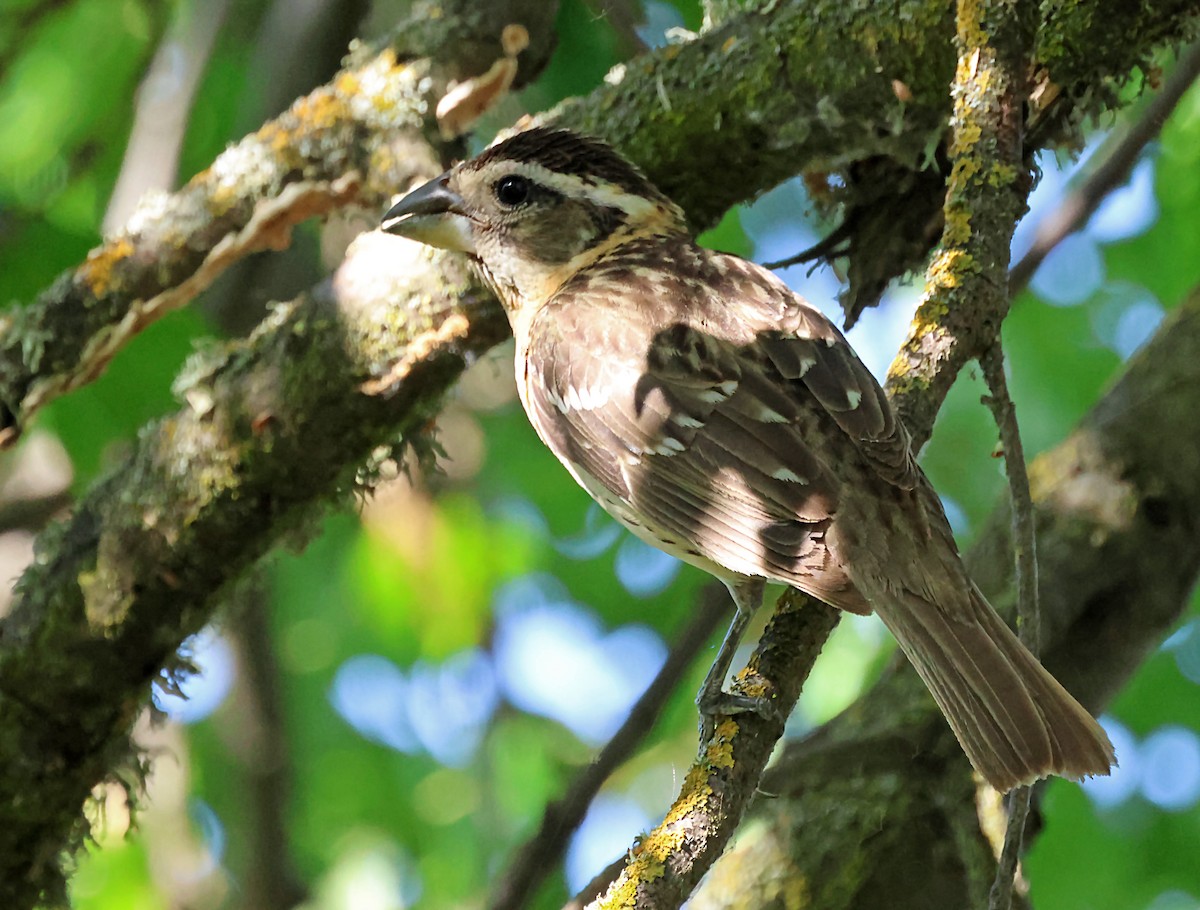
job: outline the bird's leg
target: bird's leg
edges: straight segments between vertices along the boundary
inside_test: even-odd
[[[696,700],[701,714],[700,733],[701,747],[709,739],[715,728],[714,717],[751,711],[767,716],[771,709],[771,704],[763,698],[724,692],[723,686],[737,649],[751,618],[762,602],[765,581],[759,578],[741,578],[725,582],[737,609],[711,668],[706,676]]]

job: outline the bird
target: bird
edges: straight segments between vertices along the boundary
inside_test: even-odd
[[[1052,774],[1075,779],[1109,773],[1117,758],[1103,729],[1022,644],[974,585],[961,560],[940,500],[916,461],[910,437],[885,393],[834,323],[770,271],[742,258],[700,247],[689,232],[684,212],[625,157],[600,139],[562,128],[539,126],[511,135],[407,194],[386,211],[381,227],[386,232],[465,254],[498,298],[513,328],[518,396],[537,435],[593,499],[638,538],[722,580],[735,603],[734,619],[697,699],[703,714],[758,708],[722,690],[736,648],[769,583],[788,585],[846,612],[878,615],[924,681],[977,772],[1001,793]]]

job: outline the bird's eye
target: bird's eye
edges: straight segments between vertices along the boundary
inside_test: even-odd
[[[525,178],[518,175],[508,175],[495,182],[494,191],[497,199],[505,206],[514,207],[527,201],[530,193],[530,182]]]

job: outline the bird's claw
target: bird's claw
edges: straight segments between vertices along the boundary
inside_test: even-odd
[[[700,748],[702,753],[715,734],[718,718],[732,716],[745,713],[753,713],[768,721],[786,722],[775,700],[767,696],[730,693],[723,690],[717,690],[713,692],[702,692],[696,700],[700,713]]]

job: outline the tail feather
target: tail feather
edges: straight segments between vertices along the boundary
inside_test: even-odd
[[[914,595],[899,595],[893,590],[887,598],[874,599],[876,609],[932,693],[972,764],[997,790],[1005,791],[1053,774],[1074,779],[1092,775],[1107,775],[1116,760],[1111,742],[1090,714],[1047,672],[976,590],[972,588],[968,615],[955,615]]]

